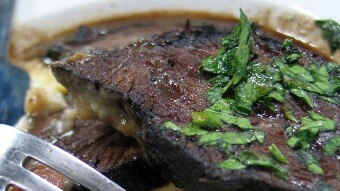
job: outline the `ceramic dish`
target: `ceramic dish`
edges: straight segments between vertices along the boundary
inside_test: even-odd
[[[273,30],[295,39],[307,45],[312,49],[323,55],[328,56],[337,62],[340,62],[340,50],[331,55],[327,42],[322,37],[322,31],[314,24],[315,18],[332,18],[336,20],[340,19],[337,10],[327,12],[327,5],[322,8],[313,10],[308,8],[315,5],[316,1],[305,2],[306,8],[304,9],[292,3],[294,1],[285,1],[290,5],[283,5],[286,3],[271,3],[267,1],[229,0],[199,0],[165,0],[161,1],[157,0],[127,0],[123,1],[107,0],[98,0],[76,1],[66,4],[60,3],[63,1],[50,1],[44,9],[38,9],[43,6],[39,3],[34,6],[22,0],[18,4],[15,23],[12,32],[10,49],[11,51],[11,58],[14,63],[28,70],[31,77],[31,88],[27,95],[27,100],[26,111],[32,116],[47,116],[52,113],[65,109],[67,105],[64,95],[66,94],[66,90],[56,82],[51,73],[46,67],[40,67],[42,64],[41,57],[46,49],[53,43],[61,39],[70,34],[74,33],[77,28],[84,25],[92,25],[98,23],[106,23],[112,21],[123,21],[133,17],[137,17],[141,15],[149,15],[148,18],[159,15],[169,15],[167,16],[180,15],[184,18],[197,14],[205,14],[212,18],[228,18],[237,19],[239,15],[239,9],[242,8],[249,18],[259,25],[271,30]],[[67,111],[68,118],[64,120],[60,126],[67,130],[70,121],[74,120],[76,113],[73,111]],[[29,117],[24,117],[18,122],[17,127],[27,130],[29,121]],[[41,1],[35,0],[30,2],[41,3]],[[41,12],[34,12],[34,7]],[[34,102],[37,100],[45,100],[42,102]],[[31,5],[32,9],[24,8]],[[32,14],[26,10],[33,10]]]
[[[326,42],[321,38],[321,32],[313,23],[316,18],[331,17],[339,21],[340,17],[337,11],[326,6],[332,4],[334,8],[339,2],[330,1],[319,7],[315,5],[317,1],[307,1],[297,4],[290,1],[283,1],[280,3],[275,3],[267,1],[225,0],[200,1],[192,0],[176,0],[162,1],[152,0],[148,1],[140,0],[127,0],[123,1],[115,0],[99,0],[75,1],[72,3],[52,2],[48,3],[37,0],[30,1],[19,1],[17,9],[16,20],[12,37],[12,54],[14,59],[19,59],[25,56],[36,53],[36,51],[32,51],[50,40],[59,37],[67,31],[69,31],[81,25],[98,22],[128,15],[148,12],[153,11],[161,11],[170,13],[175,11],[206,12],[215,15],[227,15],[238,19],[238,8],[243,8],[249,18],[261,25],[271,28],[281,33],[285,34],[321,50],[327,54],[329,54]],[[25,9],[28,5],[33,8]],[[47,8],[43,8],[45,3]],[[338,52],[335,57],[339,56]]]

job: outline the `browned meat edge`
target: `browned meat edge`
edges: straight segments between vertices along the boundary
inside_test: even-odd
[[[330,133],[321,133],[310,151],[321,161],[320,165],[324,170],[324,175],[314,175],[307,170],[300,156],[285,144],[287,137],[284,132],[285,122],[281,114],[273,115],[264,111],[260,117],[252,116],[252,125],[267,132],[267,141],[276,143],[288,158],[289,162],[290,179],[286,181],[282,180],[271,174],[268,170],[261,168],[248,168],[244,170],[233,171],[214,167],[216,163],[228,157],[213,147],[198,145],[195,138],[190,138],[174,132],[159,129],[160,125],[166,121],[170,120],[180,125],[188,123],[192,112],[201,110],[207,106],[205,94],[210,86],[205,77],[199,74],[198,67],[202,59],[215,54],[221,40],[227,33],[222,30],[217,30],[211,26],[205,26],[182,31],[173,31],[160,35],[156,35],[152,39],[139,41],[124,48],[108,51],[94,50],[87,54],[78,55],[56,63],[51,66],[53,72],[57,79],[68,88],[73,96],[77,93],[85,94],[90,91],[95,91],[120,97],[122,103],[131,105],[136,116],[141,122],[141,129],[138,134],[151,164],[161,171],[162,175],[177,186],[190,190],[314,190],[318,188],[319,184],[325,182],[336,188],[340,186],[336,176],[339,169],[339,164],[335,157],[327,157],[322,154],[323,140],[331,134],[338,134],[338,130]],[[254,52],[253,61],[266,63],[282,55],[283,49],[282,45],[279,41],[273,40],[254,34],[253,37],[254,41],[253,48]],[[339,107],[315,99],[317,111],[339,123]],[[323,58],[302,48],[296,48],[304,55],[299,64],[307,65],[313,61],[326,62]],[[307,115],[306,106],[292,98],[288,98],[287,103],[299,117]],[[268,143],[262,145],[254,143],[250,145],[235,146],[234,153],[247,149],[265,153]],[[101,97],[99,94],[90,98],[95,102]],[[110,107],[109,102],[106,107]]]

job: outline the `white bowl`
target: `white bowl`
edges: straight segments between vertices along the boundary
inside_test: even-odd
[[[322,51],[324,54],[329,55],[329,49],[326,41],[321,38],[321,30],[314,25],[314,19],[312,15],[319,17],[317,14],[323,17],[328,15],[334,19],[340,20],[340,15],[337,8],[340,2],[331,0],[324,0],[321,6],[315,6],[318,0],[301,1],[305,3],[298,5],[289,0],[278,1],[282,3],[268,3],[270,0],[258,0],[254,1],[244,0],[143,0],[60,0],[51,0],[47,1],[41,0],[20,0],[17,7],[16,21],[14,25],[12,36],[11,47],[12,54],[15,59],[22,59],[23,55],[28,56],[34,55],[47,42],[60,36],[67,31],[74,29],[78,26],[82,25],[111,19],[111,18],[152,11],[162,11],[166,13],[175,11],[206,12],[216,15],[229,15],[232,17],[238,18],[240,7],[244,10],[248,17],[260,24],[292,37]],[[333,56],[338,62],[340,59],[340,50]],[[308,9],[302,9],[303,4]],[[289,2],[286,6],[282,4]],[[334,7],[328,10],[329,6]]]
[[[254,1],[246,0],[48,0],[21,0],[18,4],[11,39],[11,50],[12,58],[17,62],[24,59],[38,55],[41,49],[46,48],[50,42],[62,36],[67,32],[71,31],[82,25],[109,20],[114,18],[153,11],[160,11],[166,14],[176,13],[176,11],[195,12],[204,12],[215,15],[227,15],[235,18],[239,18],[239,9],[242,8],[249,18],[260,25],[265,26],[292,37],[322,51],[326,56],[330,53],[327,42],[322,37],[320,29],[314,25],[315,18],[332,18],[339,21],[340,17],[338,10],[340,6],[340,1],[336,2],[333,0],[324,0],[322,6],[318,7],[319,0],[304,0],[302,4],[296,4],[294,0],[276,1],[270,4],[270,0],[258,0]],[[340,63],[340,51],[337,51],[333,58]]]

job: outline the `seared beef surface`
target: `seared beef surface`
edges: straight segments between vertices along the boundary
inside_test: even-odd
[[[256,108],[257,115],[251,115],[251,122],[253,126],[266,132],[265,144],[254,143],[247,145],[233,146],[233,154],[249,149],[255,152],[268,154],[267,147],[272,143],[276,144],[287,158],[289,162],[285,167],[289,170],[289,180],[283,180],[272,174],[268,169],[255,167],[234,171],[215,167],[217,163],[229,157],[212,146],[200,146],[195,137],[187,137],[179,133],[168,130],[163,130],[159,127],[166,121],[171,121],[179,125],[183,125],[191,121],[191,112],[202,110],[207,107],[206,92],[211,86],[207,81],[205,76],[201,75],[198,70],[201,61],[206,57],[216,54],[222,38],[226,36],[227,32],[211,26],[205,26],[183,30],[177,30],[154,36],[150,39],[137,41],[124,48],[111,50],[95,50],[85,53],[81,53],[53,64],[51,68],[58,81],[65,85],[69,90],[71,96],[76,96],[80,91],[83,95],[91,92],[91,102],[97,102],[102,92],[106,94],[120,97],[122,104],[130,104],[139,121],[141,128],[137,133],[144,147],[149,161],[168,180],[172,182],[177,186],[189,190],[316,190],[330,186],[335,190],[340,187],[337,174],[340,170],[340,165],[336,158],[340,156],[327,157],[323,155],[323,143],[330,135],[339,134],[338,129],[334,132],[320,133],[310,150],[317,158],[324,171],[324,175],[315,175],[307,170],[304,159],[286,144],[288,137],[284,132],[287,124],[281,113],[273,113],[261,108]],[[266,63],[283,55],[283,47],[281,42],[273,40],[254,34],[253,53],[252,61]],[[315,99],[316,111],[339,123],[340,108],[321,100]],[[299,117],[308,115],[308,110],[306,105],[288,96],[286,103]],[[295,48],[302,53],[303,58],[299,62],[303,65],[307,65],[314,61],[322,63],[326,60],[302,48]],[[115,107],[108,101],[104,109]]]
[[[148,165],[143,156],[142,150],[139,144],[133,138],[124,136],[113,128],[105,124],[99,120],[76,120],[74,126],[71,131],[63,135],[59,134],[57,125],[61,118],[62,113],[57,113],[44,120],[35,120],[34,128],[30,132],[35,135],[49,141],[54,141],[55,145],[72,154],[108,177],[127,190],[148,190],[163,185],[165,182],[158,174],[155,170]],[[65,181],[66,178],[42,164],[34,162],[30,162],[26,166],[33,171],[57,184],[61,188],[69,187],[69,182]],[[79,187],[71,190],[85,190]]]

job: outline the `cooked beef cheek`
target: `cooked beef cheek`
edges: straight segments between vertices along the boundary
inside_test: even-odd
[[[166,183],[159,175],[146,161],[143,156],[142,149],[140,145],[133,138],[124,136],[113,128],[105,124],[99,120],[76,120],[73,129],[63,135],[58,135],[58,129],[55,122],[61,119],[61,113],[57,113],[44,120],[33,120],[36,122],[34,127],[30,132],[35,135],[49,141],[55,141],[55,145],[70,153],[108,177],[127,190],[147,190],[155,188]],[[28,162],[26,167],[34,171],[38,171],[38,174],[51,181],[61,188],[66,189],[70,186],[70,181],[65,181],[65,177],[44,165],[36,162]],[[74,184],[72,190],[86,190]]]
[[[265,131],[267,135],[265,144],[254,143],[246,145],[236,146],[233,151],[235,154],[248,149],[266,154],[268,145],[274,143],[280,147],[288,162],[289,180],[283,180],[272,174],[266,168],[254,167],[234,171],[226,169],[217,168],[216,164],[229,157],[222,153],[215,147],[199,145],[194,137],[187,137],[179,133],[159,128],[164,122],[171,121],[179,125],[183,125],[191,121],[191,112],[202,110],[207,107],[206,92],[211,86],[204,75],[199,73],[199,64],[205,57],[215,55],[220,45],[221,39],[227,35],[227,31],[217,29],[212,26],[205,26],[181,30],[170,31],[161,35],[156,35],[149,39],[137,41],[124,48],[107,51],[101,50],[93,50],[89,52],[79,53],[51,65],[52,71],[59,82],[66,86],[76,106],[81,113],[83,117],[96,116],[116,128],[124,134],[134,136],[143,144],[148,159],[153,166],[157,168],[164,177],[179,187],[188,190],[315,190],[325,184],[339,189],[340,184],[336,177],[340,169],[339,162],[334,158],[325,156],[317,143],[322,143],[322,138],[327,133],[321,133],[311,151],[319,160],[324,171],[324,175],[315,175],[308,171],[301,156],[285,144],[288,138],[284,131],[287,124],[281,113],[273,115],[259,108],[261,115],[251,116],[251,121],[255,128]],[[281,42],[254,34],[253,53],[252,61],[267,63],[283,55],[283,47]],[[318,111],[339,123],[339,107],[314,98]],[[325,63],[324,59],[303,48],[295,47],[296,51],[300,51],[303,55],[298,64],[307,65],[314,61]],[[287,98],[286,105],[290,105],[298,117],[308,115],[305,105],[291,98]],[[337,131],[330,134],[338,134]]]

